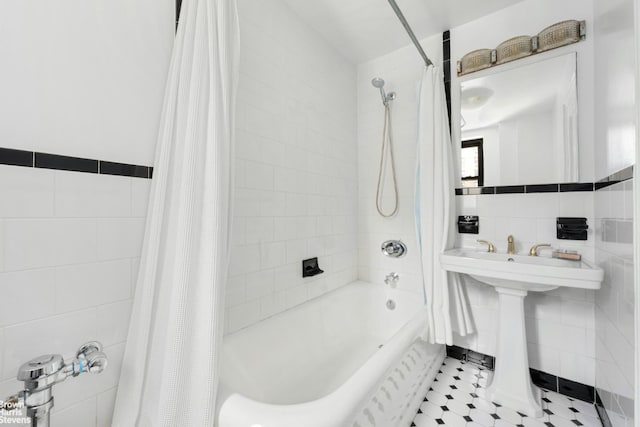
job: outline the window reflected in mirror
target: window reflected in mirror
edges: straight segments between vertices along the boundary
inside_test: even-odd
[[[461,154],[461,171],[462,187],[476,187],[484,185],[484,172],[483,149],[483,139],[475,139],[462,141]]]

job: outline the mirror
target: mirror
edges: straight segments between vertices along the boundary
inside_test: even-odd
[[[461,84],[461,167],[462,187],[517,185],[578,182],[579,178],[578,135],[578,112],[576,70],[576,52],[521,66],[481,77],[465,80]]]

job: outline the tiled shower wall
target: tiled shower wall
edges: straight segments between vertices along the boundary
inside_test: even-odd
[[[232,332],[334,289],[356,279],[357,233],[356,68],[304,23],[280,0],[239,0],[242,44],[238,105],[236,163],[236,195],[230,275],[227,291],[227,332]],[[312,278],[302,279],[302,259],[317,257],[325,273]]]
[[[382,285],[387,274],[394,271],[400,275],[399,288],[422,294],[422,285],[414,222],[414,184],[416,151],[418,94],[424,64],[412,44],[358,66],[358,148],[359,200],[359,252],[358,271],[359,279]],[[371,80],[375,77],[383,78],[386,83],[384,88],[387,92],[396,91],[397,97],[391,104],[393,146],[399,194],[399,209],[397,215],[391,218],[383,218],[377,213],[375,200],[381,150],[384,109],[379,91],[371,85]],[[435,64],[441,64],[443,56],[443,39],[441,33],[421,41],[423,47]],[[404,258],[387,258],[379,250],[383,241],[397,238],[407,244],[408,252]],[[388,168],[383,193],[384,211],[391,211],[392,190],[390,174]]]

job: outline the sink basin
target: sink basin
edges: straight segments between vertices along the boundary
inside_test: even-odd
[[[551,290],[560,286],[589,289],[599,289],[603,276],[603,270],[586,261],[575,261],[536,256],[515,255],[474,251],[470,249],[454,249],[443,252],[440,256],[441,265],[445,270],[467,274],[479,281],[493,286],[539,292]]]
[[[541,391],[531,383],[528,360],[524,310],[524,299],[529,291],[540,292],[548,291],[562,286],[566,287],[590,289],[599,289],[604,274],[602,269],[586,261],[574,261],[543,257],[482,252],[469,249],[451,249],[440,254],[440,261],[442,268],[448,271],[466,274],[483,283],[494,287],[499,297],[498,330],[495,374],[487,390],[489,399],[532,417],[541,417],[543,413],[541,403]]]

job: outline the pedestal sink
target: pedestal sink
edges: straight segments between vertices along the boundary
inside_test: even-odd
[[[543,257],[480,252],[469,249],[452,249],[440,254],[441,266],[448,271],[467,274],[482,283],[493,286],[499,295],[499,309],[496,365],[493,379],[487,390],[488,396],[491,400],[533,417],[543,416],[539,389],[531,383],[528,360],[524,310],[524,299],[529,291],[538,292],[548,291],[561,286],[588,289],[599,289],[603,276],[603,270],[585,261],[573,261]]]

